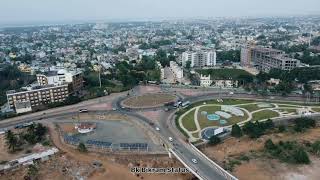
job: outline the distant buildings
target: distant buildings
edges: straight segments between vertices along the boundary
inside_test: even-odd
[[[250,67],[254,66],[255,67],[260,71],[268,72],[272,69],[290,70],[300,66],[300,62],[299,60],[287,57],[285,53],[283,51],[270,48],[259,47],[255,47],[250,45],[244,45],[241,50],[241,65],[245,67]]]
[[[186,67],[188,61],[189,62],[191,63],[190,66],[193,67],[201,67],[212,66],[216,66],[216,52],[212,50],[208,51],[202,51],[203,50],[199,51],[193,52],[190,51],[182,53],[181,61],[183,66]]]

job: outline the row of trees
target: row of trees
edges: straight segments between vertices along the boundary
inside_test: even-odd
[[[223,62],[228,60],[234,62],[240,62],[240,50],[230,50],[228,51],[217,51],[217,56],[219,61]]]
[[[0,105],[6,102],[6,91],[14,89],[17,89],[30,83],[36,80],[36,78],[35,76],[31,76],[25,73],[23,73],[14,65],[10,65],[5,67],[0,71]]]
[[[245,124],[242,128],[237,124],[234,124],[232,127],[231,135],[238,138],[244,135],[245,134],[249,136],[251,138],[258,138],[264,134],[268,129],[272,129],[274,126],[274,125],[271,119],[268,120],[264,122],[258,122],[260,121],[252,122],[250,121],[246,123]]]
[[[294,141],[287,141],[285,142],[281,141],[277,144],[274,144],[272,140],[268,139],[265,143],[264,148],[266,152],[274,158],[281,160],[281,161],[296,164],[308,164],[311,162],[307,152],[305,151],[303,146]]]
[[[270,73],[261,72],[255,77],[255,81],[256,83],[257,89],[261,88],[266,87],[267,81],[271,78],[280,79],[281,81],[279,85],[275,86],[274,91],[280,93],[287,94],[291,93],[295,86],[295,83],[301,83],[305,85],[305,91],[307,91],[311,92],[311,88],[308,88],[308,84],[307,86],[308,81],[320,79],[320,68],[318,67],[309,67],[307,68],[296,68],[290,71],[286,71],[278,69],[272,69],[268,72]]]
[[[245,125],[241,128],[238,124],[233,124],[231,132],[231,136],[239,138],[244,135],[244,134],[249,136],[251,138],[258,138],[263,135],[266,131],[274,128],[274,124],[272,120],[268,120],[263,122],[255,121],[257,122],[252,122],[250,121],[244,124]],[[293,125],[293,129],[297,132],[302,132],[306,130],[307,129],[312,128],[316,126],[316,121],[313,119],[305,117],[301,117],[303,118],[298,118],[293,120],[294,124]],[[280,133],[281,132],[285,131],[285,126],[282,126],[282,125],[278,127]]]
[[[125,90],[126,89],[131,88],[136,85],[141,81],[160,81],[160,70],[156,66],[156,60],[162,61],[162,62],[167,64],[168,59],[165,53],[159,52],[154,58],[147,56],[143,56],[139,64],[134,61],[130,62],[124,61],[117,63],[114,70],[110,70],[112,74],[106,75],[101,75],[101,79],[102,89],[108,88],[112,88],[117,85],[111,81],[118,80],[123,84]],[[99,91],[100,84],[99,79],[99,73],[91,71],[92,68],[87,68],[84,74],[85,86],[89,89],[95,89],[95,92],[100,92],[103,96],[103,91]],[[89,67],[92,65],[90,64],[87,66]]]
[[[37,124],[33,124],[29,126],[25,132],[19,134],[15,134],[10,130],[7,131],[5,135],[6,143],[10,152],[14,152],[20,149],[23,144],[27,143],[31,145],[41,142],[45,139],[45,136],[47,132],[47,128],[41,124],[39,123]]]

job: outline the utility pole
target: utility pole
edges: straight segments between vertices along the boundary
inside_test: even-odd
[[[309,49],[311,45],[312,31],[312,27],[311,25],[311,30],[309,36]]]
[[[100,89],[102,87],[101,78],[101,62],[99,57],[99,79]]]

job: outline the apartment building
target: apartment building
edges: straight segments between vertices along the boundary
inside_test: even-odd
[[[53,103],[63,102],[69,95],[70,90],[69,92],[70,86],[67,84],[63,84],[59,85],[55,85],[35,86],[30,85],[29,87],[24,88],[19,91],[11,90],[6,93],[7,97],[8,104],[10,108],[10,109],[14,109],[17,113],[30,111],[36,107],[37,107]],[[30,110],[28,103],[29,105],[30,103],[31,109]]]
[[[43,74],[37,74],[37,80],[40,86],[49,85],[59,85],[67,83],[71,83],[71,87],[70,91],[73,92],[79,91],[83,86],[83,77],[82,72],[78,71],[73,71],[60,70],[56,71],[50,71]]]
[[[215,66],[216,66],[216,52],[213,50],[208,51],[204,51],[200,50],[200,51],[193,52],[189,51],[182,53],[181,62],[182,60],[182,65],[185,67],[187,64],[187,62],[191,62],[191,67],[203,67],[210,66],[208,67]]]
[[[300,62],[299,60],[287,57],[285,53],[283,51],[270,48],[260,47],[256,47],[248,45],[246,45],[242,47],[241,52],[241,65],[245,67],[254,67],[260,71],[268,72],[272,69],[290,70],[300,66]]]
[[[61,70],[57,71],[51,71],[41,74],[37,74],[37,83],[28,85],[28,86],[16,91],[17,90],[12,90],[7,92],[7,99],[10,109],[14,109],[18,113],[22,113],[31,111],[35,108],[52,103],[56,103],[65,101],[69,94],[79,91],[83,86],[83,76],[81,72],[75,72],[73,71],[69,72],[65,70]]]

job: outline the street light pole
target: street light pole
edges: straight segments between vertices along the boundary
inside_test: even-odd
[[[99,57],[99,79],[100,89],[102,87],[101,78],[101,62]]]

